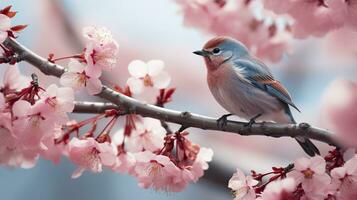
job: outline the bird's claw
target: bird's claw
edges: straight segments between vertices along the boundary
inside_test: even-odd
[[[259,114],[255,116],[248,121],[250,122],[248,122],[243,126],[245,127],[249,127],[250,129],[255,122],[256,124],[256,121],[254,121],[262,115],[263,114]]]
[[[224,115],[223,115],[219,118],[217,120],[217,126],[221,129],[225,126],[227,125],[227,120],[228,122],[227,118],[233,114],[226,114]]]

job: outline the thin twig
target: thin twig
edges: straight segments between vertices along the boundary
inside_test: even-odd
[[[184,112],[172,110],[144,103],[115,91],[107,86],[103,86],[102,91],[96,96],[98,96],[112,103],[125,109],[129,113],[136,114],[178,124],[185,128],[194,127],[207,130],[217,130],[227,132],[231,132],[246,136],[251,135],[258,135],[274,137],[283,137],[285,136],[294,138],[298,136],[302,136],[323,142],[330,145],[339,146],[337,142],[333,138],[331,133],[323,129],[312,127],[306,123],[298,124],[287,124],[265,123],[255,123],[250,127],[245,126],[245,122],[228,121],[223,127],[218,125],[216,119],[209,117],[188,112]],[[65,68],[59,65],[51,63],[28,49],[13,39],[7,38],[3,44],[16,53],[25,61],[33,65],[45,74],[60,77],[65,72]],[[81,105],[82,110],[87,109],[91,110],[90,105]],[[90,112],[102,111],[102,107],[94,109]]]

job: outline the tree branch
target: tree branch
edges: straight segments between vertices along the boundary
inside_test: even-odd
[[[92,113],[94,114],[99,113],[97,114],[103,113],[107,110],[112,109],[118,110],[120,108],[116,105],[111,103],[97,102],[91,102],[79,101],[75,101],[75,106],[73,112],[76,113]]]
[[[103,86],[101,93],[96,95],[107,100],[116,105],[124,108],[129,113],[138,114],[145,117],[150,117],[182,125],[184,127],[194,127],[207,130],[214,130],[237,133],[244,136],[253,135],[260,135],[274,137],[283,137],[285,136],[294,138],[298,136],[302,136],[329,144],[338,147],[338,143],[332,138],[332,134],[326,130],[313,127],[305,123],[299,124],[256,123],[249,127],[245,126],[245,122],[228,121],[226,125],[222,127],[218,126],[216,119],[209,117],[191,113],[172,110],[144,103],[132,98],[126,96],[106,86]],[[35,66],[42,72],[47,75],[59,77],[65,72],[65,68],[59,65],[51,63],[46,60],[25,47],[13,39],[7,38],[3,44],[8,48],[17,53],[20,60],[25,61]],[[101,103],[81,103],[76,106],[76,111],[89,111],[90,113],[101,112],[107,108],[112,108],[113,104]]]

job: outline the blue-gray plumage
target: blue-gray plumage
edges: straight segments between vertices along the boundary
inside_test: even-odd
[[[279,81],[275,80],[269,69],[265,64],[251,56],[245,46],[238,41],[227,37],[216,37],[206,43],[202,50],[193,53],[203,56],[207,67],[207,80],[210,90],[217,101],[230,113],[249,120],[259,116],[259,120],[273,121],[279,123],[296,123],[291,113],[289,105],[299,111],[292,99],[289,93]],[[311,141],[300,136],[297,140],[307,154],[313,156],[320,152]]]

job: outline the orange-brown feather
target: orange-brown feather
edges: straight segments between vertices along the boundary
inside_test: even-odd
[[[225,41],[226,37],[220,36],[218,36],[210,40],[204,45],[203,49],[210,49],[216,47],[221,44],[221,43]]]
[[[275,81],[273,77],[269,76],[257,76],[253,79],[260,83],[269,85],[283,94],[288,97],[291,98],[291,97],[288,91],[279,81],[276,80]]]

